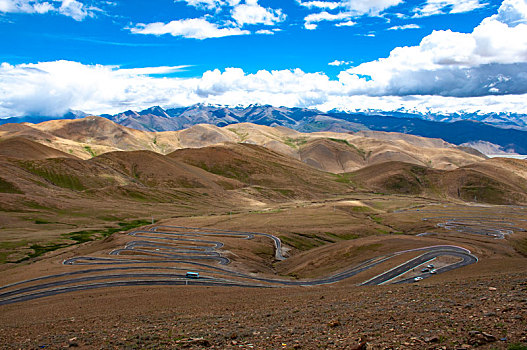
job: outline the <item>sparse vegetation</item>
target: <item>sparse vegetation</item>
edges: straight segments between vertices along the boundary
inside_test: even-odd
[[[15,185],[10,182],[7,181],[0,178],[0,193],[7,193],[22,194],[23,192],[18,189]]]
[[[246,141],[249,135],[248,132],[242,131],[236,128],[228,128],[228,130],[234,133],[239,137],[239,141],[242,142]]]
[[[86,189],[82,183],[79,177],[72,174],[68,174],[60,171],[61,170],[56,170],[51,167],[44,168],[30,162],[25,162],[21,164],[30,172],[45,179],[52,184],[56,186],[76,191],[81,191]]]
[[[89,153],[92,157],[96,157],[97,155],[95,151],[90,147],[92,146],[84,146],[85,151]]]
[[[284,139],[284,143],[290,147],[296,149],[305,144],[308,142],[307,138],[303,137],[299,138],[293,138],[287,137]]]
[[[328,138],[332,141],[342,143],[350,147],[355,150],[355,152],[359,154],[365,161],[366,158],[366,154],[365,150],[361,149],[350,143],[347,140],[334,138]]]
[[[62,235],[63,238],[74,242],[75,243],[59,242],[55,242],[42,245],[43,244],[33,244],[28,247],[33,251],[26,256],[14,262],[18,263],[41,256],[46,253],[78,244],[88,242],[97,239],[107,237],[119,231],[127,231],[134,228],[151,224],[151,222],[147,220],[135,220],[128,222],[122,222],[118,223],[118,227],[108,227],[103,230],[86,230],[67,233]],[[20,243],[14,243],[11,245],[0,245],[0,251],[4,249],[12,249],[20,247]],[[4,251],[3,256],[0,252],[0,263],[3,259],[4,264],[8,253]],[[38,221],[42,223],[50,223],[40,220],[36,220],[35,223]]]

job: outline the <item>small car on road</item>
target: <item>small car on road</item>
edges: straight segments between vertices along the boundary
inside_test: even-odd
[[[414,280],[416,282],[420,281],[424,278],[419,276],[417,277],[415,277]]]

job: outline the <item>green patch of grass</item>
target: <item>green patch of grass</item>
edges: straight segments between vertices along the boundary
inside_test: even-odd
[[[348,140],[333,138],[328,138],[332,141],[342,143],[350,147],[355,150],[355,152],[359,154],[365,161],[366,158],[366,153],[363,149],[359,148],[352,144],[347,141]]]
[[[280,209],[273,209],[271,210],[263,210],[251,211],[251,213],[256,214],[266,214],[279,213],[283,211]]]
[[[43,245],[37,244],[33,244],[29,247],[34,251],[25,257],[18,260],[18,261],[15,262],[18,263],[44,255],[45,253],[53,251],[70,246],[71,246],[71,244],[65,243],[49,243],[51,244]]]
[[[89,146],[84,146],[85,151],[89,153],[92,157],[96,157],[97,155],[95,151]]]
[[[380,229],[381,228],[376,228],[377,231],[381,234],[386,235],[390,233],[388,230]]]
[[[275,191],[281,194],[286,197],[294,197],[295,193],[293,190],[285,189],[272,189]]]
[[[204,170],[214,174],[226,177],[235,179],[245,183],[248,183],[250,179],[249,174],[242,169],[247,169],[246,163],[240,160],[235,160],[230,164],[217,164],[210,166],[203,162],[199,162],[195,164],[191,164],[201,168]]]
[[[108,227],[104,230],[87,230],[79,231],[63,234],[61,235],[63,239],[74,241],[74,243],[66,242],[57,242],[49,243],[44,245],[40,244],[33,244],[28,247],[34,252],[14,262],[18,263],[41,256],[46,253],[78,244],[95,240],[95,239],[108,237],[114,233],[121,231],[127,231],[137,227],[144,226],[150,224],[151,222],[147,220],[134,220],[129,222],[122,222],[118,223],[118,227]],[[28,243],[16,242],[12,244],[8,242],[4,242],[0,244],[0,262],[5,263],[8,255],[13,253],[14,250]],[[1,250],[7,250],[4,252]]]
[[[290,147],[295,149],[307,143],[307,138],[302,138],[304,137],[298,138],[292,138],[288,137],[284,139],[284,143]]]
[[[336,182],[353,185],[354,186],[356,186],[356,182],[352,179],[356,176],[354,174],[350,173],[343,173],[339,174],[333,174],[334,177]]]
[[[378,216],[372,215],[368,217],[370,217],[370,219],[371,219],[378,224],[382,224],[383,222],[383,218]]]
[[[360,213],[371,212],[371,208],[364,206],[353,206],[352,208],[351,206],[351,211],[354,212]]]
[[[68,239],[75,241],[77,243],[82,243],[91,241],[97,238],[104,238],[109,236],[117,232],[122,231],[127,231],[137,227],[144,226],[152,223],[151,221],[145,220],[135,220],[128,222],[119,222],[117,227],[108,227],[104,230],[84,230],[63,234],[62,237]]]
[[[18,249],[22,247],[27,246],[28,242],[24,240],[22,241],[14,241],[0,242],[0,264],[4,264],[4,263],[8,262],[8,257],[12,254]]]
[[[52,208],[44,206],[36,202],[32,201],[26,201],[22,204],[26,207],[33,209],[47,210],[52,209]]]
[[[325,232],[325,234],[329,236],[337,239],[346,240],[351,240],[360,238],[360,236],[356,234],[351,233],[337,234],[329,232]]]
[[[280,236],[279,238],[285,243],[297,249],[302,251],[306,251],[324,244],[313,239],[302,237],[298,235],[292,235],[290,236]]]
[[[228,128],[228,130],[234,133],[239,137],[241,142],[247,140],[248,136],[249,136],[247,132],[245,132],[241,131],[236,128]]]
[[[22,164],[23,167],[30,172],[45,179],[49,182],[56,186],[77,191],[81,191],[85,189],[79,177],[77,177],[71,174],[67,174],[54,171],[50,169],[40,168],[29,162],[27,162]]]
[[[509,350],[527,350],[527,345],[518,343],[514,343],[516,344],[511,344],[506,348]]]
[[[0,193],[8,193],[19,194],[23,194],[23,192],[18,189],[15,185],[1,178],[0,179]]]
[[[420,184],[417,178],[412,176],[413,177],[408,177],[402,174],[395,174],[388,179],[385,184],[386,189],[390,191],[395,193],[406,194],[417,194],[421,192]]]

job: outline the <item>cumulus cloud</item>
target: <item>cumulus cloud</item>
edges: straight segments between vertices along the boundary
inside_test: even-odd
[[[185,2],[188,6],[192,6],[198,8],[202,8],[212,10],[216,10],[226,6],[234,6],[240,3],[241,0],[175,0],[175,2]]]
[[[218,21],[216,16],[208,15],[201,18],[191,18],[175,20],[168,23],[159,22],[153,23],[140,23],[128,28],[133,34],[144,34],[159,35],[168,34],[185,38],[202,39],[251,34],[251,32],[242,28],[247,25],[261,25],[272,26],[285,20],[286,16],[281,9],[264,8],[258,4],[258,0],[245,0],[243,4],[240,0],[174,0],[177,2],[186,2],[189,6],[216,11],[224,14],[228,13],[232,19],[225,21]],[[265,29],[261,29],[254,32],[257,34],[273,34],[273,32]]]
[[[333,66],[338,66],[349,65],[353,63],[352,61],[345,61],[335,60],[329,63],[328,64],[328,65]]]
[[[342,13],[333,14],[323,11],[323,12],[311,14],[305,17],[304,21],[305,21],[304,27],[309,30],[313,30],[317,28],[317,23],[324,21],[341,21],[345,19],[349,19],[351,15],[350,13]]]
[[[313,8],[322,9],[328,9],[333,10],[343,5],[339,2],[329,1],[307,1],[297,0],[297,3],[301,6],[311,9]]]
[[[413,29],[417,29],[421,28],[419,25],[415,24],[405,24],[407,25],[393,26],[387,29],[388,30],[402,30]]]
[[[304,19],[304,29],[313,30],[317,28],[317,23],[324,21],[328,21],[339,22],[334,25],[339,27],[346,26],[352,26],[356,24],[352,19],[353,18],[365,15],[376,16],[388,8],[400,4],[404,0],[352,0],[330,1],[307,1],[297,0],[297,3],[301,6],[312,9],[312,8],[328,10],[332,10],[339,9],[338,13],[332,13],[325,11],[309,14]]]
[[[89,113],[110,113],[132,108],[139,109],[154,105],[173,106],[185,106],[200,102],[233,105],[258,103],[292,107],[312,107],[326,110],[337,108],[350,110],[361,109],[396,110],[400,108],[411,110],[438,112],[474,111],[527,113],[527,11],[522,0],[504,0],[496,15],[486,18],[470,33],[458,33],[450,31],[436,31],[424,38],[418,46],[396,48],[385,58],[361,64],[341,72],[335,80],[322,73],[307,73],[299,69],[270,71],[264,70],[249,74],[238,68],[208,71],[198,78],[163,77],[185,67],[163,67],[124,69],[115,66],[85,65],[76,62],[62,61],[12,65],[5,63],[0,66],[0,117],[35,114],[60,115],[70,109],[83,110]],[[189,30],[184,26],[160,24],[156,27],[145,25],[138,29],[158,34],[166,33],[201,38],[207,36],[201,31],[204,23],[200,22]],[[212,26],[212,31],[222,31],[219,27]],[[241,30],[238,28],[223,28],[227,30]],[[331,64],[341,64],[338,60]]]
[[[257,0],[246,0],[244,4],[236,5],[232,11],[232,18],[237,22],[239,26],[259,24],[268,25],[273,25],[280,22],[285,21],[286,15],[282,13],[281,9],[277,9],[265,8],[258,4]]]
[[[100,9],[94,7],[90,7],[76,0],[52,0],[48,1],[34,0],[0,0],[0,12],[7,13],[31,13],[35,14],[54,13],[58,13],[72,18],[77,21],[81,21],[88,17],[94,16],[95,11],[100,11]]]
[[[336,80],[322,73],[306,73],[299,69],[272,71],[262,70],[251,75],[238,68],[228,68],[223,71],[217,70],[207,71],[199,78],[185,78],[156,76],[177,72],[185,67],[161,67],[124,69],[114,66],[89,65],[68,61],[56,61],[31,64],[10,65],[5,63],[0,66],[0,117],[27,115],[42,115],[59,116],[72,109],[95,114],[120,112],[127,109],[143,109],[153,105],[172,106],[186,106],[198,103],[207,103],[233,105],[246,105],[257,103],[293,107],[311,107],[326,110],[337,108],[350,110],[361,109],[373,109],[396,110],[402,108],[422,111],[427,110],[440,112],[473,111],[512,112],[527,113],[527,94],[520,88],[510,91],[518,94],[484,96],[461,98],[449,96],[429,96],[421,94],[409,95],[405,92],[399,96],[385,96],[368,93],[368,80],[354,75],[342,75]],[[497,89],[511,89],[510,81],[503,76],[500,85],[495,85]],[[417,76],[415,80],[434,81],[429,77]],[[470,82],[476,89],[480,87],[475,79]],[[525,83],[515,85],[526,87]]]
[[[484,7],[486,5],[488,5],[480,0],[427,0],[425,4],[421,7],[417,8],[414,12],[415,12],[414,17],[423,17],[441,14],[470,12],[476,9]]]
[[[169,34],[173,36],[203,40],[203,39],[250,34],[250,32],[246,30],[242,30],[237,27],[225,27],[221,28],[216,24],[210,22],[203,18],[196,18],[192,19],[176,20],[167,23],[160,22],[145,24],[140,23],[133,27],[128,29],[135,34],[143,34],[160,35]]]
[[[270,30],[264,29],[260,29],[262,30],[258,30],[254,33],[259,34],[270,35],[274,35],[275,32]]]
[[[371,15],[377,15],[388,8],[401,4],[404,0],[344,0],[340,2],[342,3],[343,7],[356,14],[357,15],[362,15],[366,14]]]
[[[388,57],[365,63],[341,73],[341,78],[353,80],[368,75],[369,80],[360,85],[364,93],[381,95],[386,94],[402,95],[407,94],[435,94],[447,96],[476,96],[488,94],[501,94],[520,93],[527,88],[526,74],[527,52],[527,25],[521,21],[527,17],[521,6],[517,8],[518,0],[505,0],[499,10],[498,14],[485,19],[470,33],[460,33],[449,31],[435,31],[421,41],[419,46],[395,48]]]

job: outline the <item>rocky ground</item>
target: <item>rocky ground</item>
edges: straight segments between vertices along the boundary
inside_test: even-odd
[[[410,285],[362,287],[344,283],[313,288],[261,289],[180,287],[174,288],[118,288],[70,294],[65,298],[60,296],[0,307],[0,343],[4,349],[63,348],[71,347],[101,349],[184,348],[198,349],[202,348],[308,349],[527,349],[527,272],[504,273],[460,280],[432,280]]]

